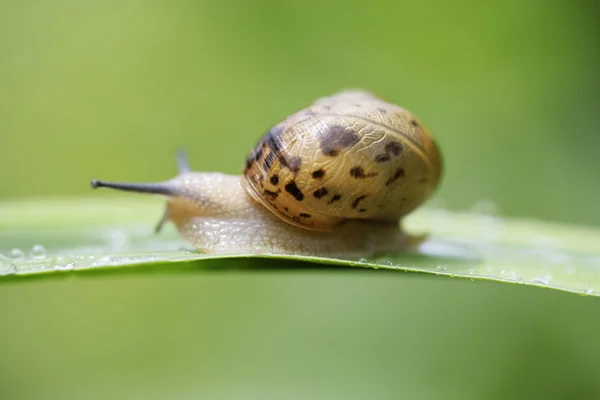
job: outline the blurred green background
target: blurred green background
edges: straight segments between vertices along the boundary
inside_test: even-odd
[[[3,0],[0,5],[0,200],[71,195],[114,196],[89,190],[91,178],[131,181],[158,181],[175,175],[174,148],[185,146],[194,169],[239,173],[247,151],[272,124],[319,97],[350,87],[366,88],[417,113],[432,129],[445,157],[445,178],[437,196],[449,209],[466,210],[479,200],[492,200],[505,216],[521,216],[599,226],[600,31],[598,2],[589,0],[508,1],[372,1],[358,3],[325,1],[31,1]],[[235,273],[43,281],[0,286],[0,395],[5,398],[125,398],[132,394],[145,398],[304,398],[506,398],[518,391],[524,398],[576,396],[600,391],[597,336],[600,324],[597,299],[527,288],[377,272],[310,272]]]
[[[600,60],[598,9],[595,1],[507,1],[492,4],[469,1],[376,1],[351,5],[343,2],[193,1],[4,1],[0,13],[0,110],[2,197],[89,194],[89,179],[158,180],[174,175],[173,150],[180,145],[187,147],[194,169],[240,173],[246,152],[272,124],[316,99],[344,88],[359,87],[371,90],[417,113],[433,130],[442,147],[446,168],[445,180],[438,196],[452,209],[466,209],[482,198],[494,201],[504,214],[592,224],[600,224],[597,148],[599,144]]]

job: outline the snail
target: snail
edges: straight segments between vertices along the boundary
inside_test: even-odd
[[[166,221],[172,221],[184,239],[201,252],[218,254],[235,253],[269,253],[350,258],[371,256],[375,253],[403,250],[422,242],[425,236],[411,236],[401,229],[402,218],[424,203],[433,193],[440,183],[442,168],[440,152],[428,130],[413,113],[362,90],[345,90],[327,97],[319,98],[308,107],[294,113],[272,127],[257,143],[247,156],[242,176],[211,172],[192,172],[183,151],[178,153],[179,174],[174,178],[160,183],[119,183],[93,180],[91,186],[162,195],[168,200],[165,212],[156,229],[157,233]]]

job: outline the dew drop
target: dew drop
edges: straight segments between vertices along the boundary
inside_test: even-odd
[[[515,281],[515,282],[520,280],[518,279],[520,279],[515,271],[509,271],[504,274],[506,275],[505,278],[506,280]]]
[[[13,248],[10,252],[10,257],[14,260],[23,260],[25,256],[24,252],[21,249],[17,248]]]
[[[594,291],[594,289],[588,284],[586,284],[585,287],[585,294],[591,295]]]
[[[552,275],[548,275],[550,274],[546,275],[545,275],[531,279],[530,283],[536,284],[549,285],[552,279]]]
[[[47,252],[44,246],[37,244],[32,247],[32,248],[29,254],[32,258],[38,259],[42,259],[46,257],[47,256]]]
[[[54,269],[57,270],[69,270],[74,268],[74,262],[72,258],[68,256],[59,256],[55,258],[54,263]]]
[[[443,265],[440,265],[439,267],[438,265],[436,269],[441,272],[445,272],[447,271],[447,267]]]
[[[379,258],[375,260],[374,259],[374,263],[381,265],[389,265],[389,260],[385,258]]]
[[[365,257],[361,257],[359,260],[360,263],[367,263],[368,261],[369,260]]]

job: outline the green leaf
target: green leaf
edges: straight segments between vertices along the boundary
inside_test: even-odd
[[[426,207],[405,220],[406,229],[413,233],[429,233],[429,238],[415,251],[390,254],[354,261],[313,257],[269,255],[234,255],[220,256],[200,254],[185,243],[171,225],[159,235],[153,233],[154,224],[161,214],[163,205],[160,201],[133,196],[105,198],[101,196],[93,199],[55,199],[0,203],[0,273],[3,281],[40,276],[60,276],[87,271],[104,272],[190,271],[204,269],[282,267],[281,260],[286,260],[285,267],[353,267],[430,273],[442,276],[489,280],[538,286],[591,295],[600,295],[600,232],[594,228],[562,225],[523,219],[510,219],[479,213],[458,213]]]

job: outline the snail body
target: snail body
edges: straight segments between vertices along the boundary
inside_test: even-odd
[[[158,194],[167,197],[167,207],[158,229],[167,220],[172,221],[186,240],[200,251],[210,253],[269,253],[341,257],[365,257],[377,252],[396,251],[420,242],[399,229],[401,219],[427,200],[439,184],[441,173],[441,162],[438,148],[425,127],[412,113],[363,91],[352,90],[319,99],[307,108],[291,115],[271,128],[248,154],[242,176],[210,172],[192,172],[181,153],[179,159],[179,175],[168,181],[150,184],[131,184],[93,181],[92,186]]]

